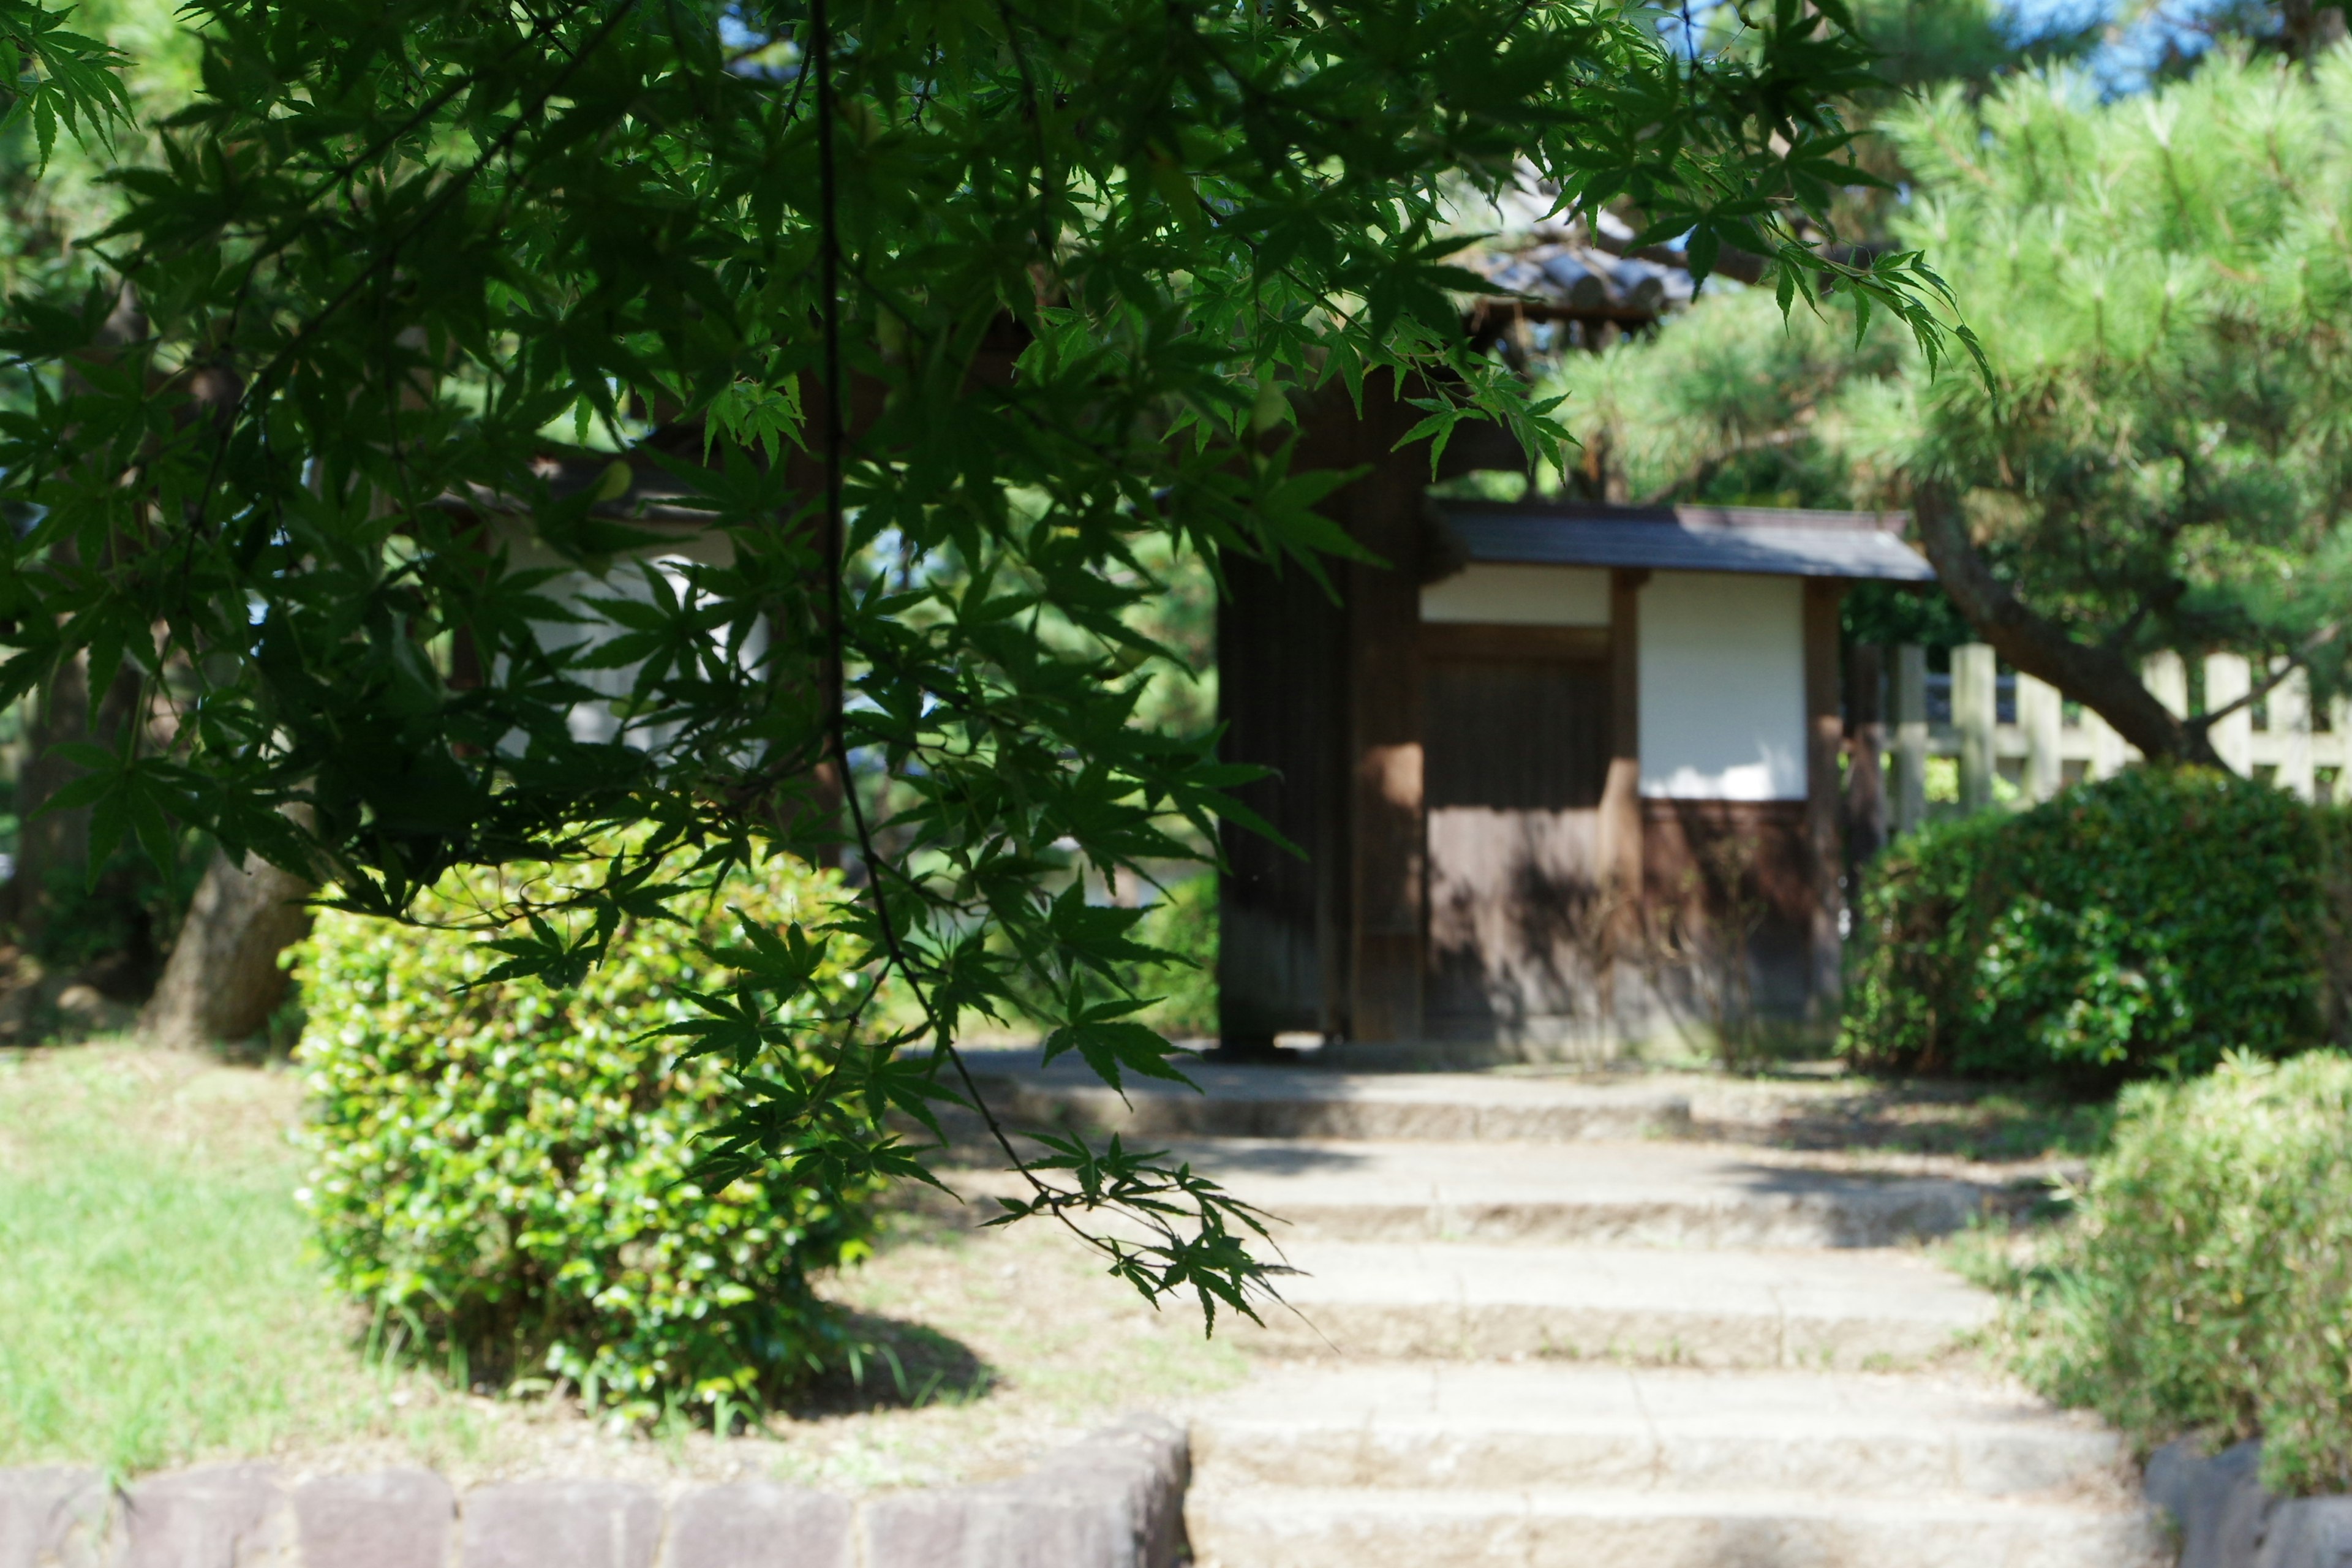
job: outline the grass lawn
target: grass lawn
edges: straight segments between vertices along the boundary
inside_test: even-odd
[[[0,1055],[0,1465],[72,1460],[125,1474],[205,1458],[267,1455],[323,1469],[428,1463],[463,1481],[521,1475],[593,1474],[722,1479],[756,1474],[849,1488],[944,1481],[1012,1471],[1037,1452],[1123,1410],[1223,1385],[1242,1375],[1239,1352],[1202,1340],[1197,1319],[1177,1305],[1155,1313],[1045,1226],[973,1235],[960,1215],[926,1204],[893,1214],[877,1258],[827,1288],[893,1351],[858,1382],[838,1374],[761,1435],[721,1440],[701,1432],[616,1432],[567,1404],[449,1388],[425,1368],[386,1366],[364,1354],[366,1314],[330,1296],[307,1250],[306,1224],[294,1201],[305,1162],[293,1142],[301,1094],[293,1072],[108,1042]]]
[[[206,1454],[257,1453],[339,1436],[372,1419],[392,1394],[351,1351],[346,1315],[326,1298],[304,1252],[304,1223],[291,1199],[301,1159],[288,1139],[299,1092],[289,1072],[220,1068],[197,1058],[101,1046],[0,1054],[0,1461],[69,1458],[129,1472]]]

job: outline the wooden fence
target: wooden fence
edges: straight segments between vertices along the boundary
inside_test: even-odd
[[[2094,712],[2069,709],[2058,689],[2025,674],[2002,675],[1990,647],[1975,643],[1952,649],[1949,677],[1930,676],[1922,647],[1895,647],[1886,676],[1892,826],[1907,832],[1927,817],[1927,772],[1930,757],[1957,757],[1960,810],[1978,809],[1994,801],[1996,775],[2011,781],[2024,802],[2048,798],[2069,782],[2110,775],[2140,754]],[[2224,763],[2242,774],[2276,784],[2307,800],[2331,801],[2352,755],[2352,705],[2340,699],[2315,713],[2303,672],[2294,670],[2256,702],[2242,704],[2213,723],[2210,739]],[[2242,655],[2219,653],[2203,658],[2203,712],[2241,700],[2252,688],[2252,668]],[[2149,658],[2142,673],[2151,691],[2177,714],[2190,712],[2189,669],[2179,655],[2165,652]]]

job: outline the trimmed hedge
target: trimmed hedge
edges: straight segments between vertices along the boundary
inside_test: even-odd
[[[2147,767],[2071,790],[2021,815],[1988,814],[1935,825],[1897,843],[1873,863],[1857,924],[1860,953],[1849,981],[1842,1051],[1864,1068],[1975,1076],[2055,1077],[2098,1083],[2152,1074],[2205,1072],[2231,1048],[2276,1058],[2317,1042],[2331,910],[2322,872],[2323,814],[2273,787],[2205,769]]]
[[[569,992],[526,981],[464,990],[501,957],[471,936],[327,911],[296,955],[309,1017],[297,1057],[308,1071],[316,1168],[305,1194],[334,1283],[375,1310],[387,1331],[461,1357],[476,1374],[506,1375],[535,1369],[641,1418],[677,1405],[765,1405],[825,1363],[834,1320],[809,1289],[810,1274],[861,1257],[869,1226],[865,1191],[829,1194],[771,1173],[708,1194],[687,1179],[698,1134],[730,1113],[729,1086],[714,1058],[680,1063],[649,1031],[692,1015],[679,987],[715,988],[722,974],[696,944],[740,941],[728,902],[771,924],[820,920],[830,878],[777,863],[698,910],[698,926],[640,921],[617,932],[608,959]],[[809,1006],[839,1005],[846,976],[821,970]],[[446,912],[469,901],[455,881],[421,912]]]
[[[2281,1064],[2233,1054],[2210,1077],[2185,1083],[2133,1085],[2124,1092],[2112,1151],[2095,1162],[2074,1228],[2058,1260],[2028,1286],[2021,1371],[2044,1393],[2065,1403],[2095,1407],[2146,1444],[2194,1429],[2226,1441],[2262,1435],[2264,1484],[2285,1494],[2352,1491],[2352,1058],[2326,1049]]]

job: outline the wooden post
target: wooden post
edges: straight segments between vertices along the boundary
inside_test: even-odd
[[[1412,1040],[1420,1034],[1421,918],[1423,897],[1423,751],[1418,726],[1418,589],[1410,574],[1350,563],[1346,604],[1354,758],[1353,957],[1349,1037],[1364,1041]],[[1358,536],[1374,552],[1396,560],[1399,541],[1369,531]]]
[[[2290,669],[2273,689],[2269,700],[2271,731],[2281,738],[2280,760],[2275,783],[2306,803],[2315,799],[2315,785],[2308,679],[2304,668]]]
[[[2185,666],[2179,655],[2172,650],[2161,650],[2149,656],[2142,665],[2143,682],[2162,706],[2178,717],[2188,717],[2188,689]]]
[[[1377,399],[1368,390],[1366,429],[1372,471],[1349,491],[1351,536],[1387,564],[1350,562],[1342,584],[1347,629],[1344,643],[1350,768],[1350,941],[1349,1039],[1370,1042],[1413,1041],[1421,1036],[1425,874],[1420,629],[1421,500],[1428,471],[1425,447],[1392,450],[1416,411],[1384,391]]]
[[[2036,803],[2053,797],[2063,785],[2062,752],[2063,698],[2058,689],[2021,671],[2016,678],[2017,719],[2028,746],[2024,780],[2026,798]]]
[[[1274,775],[1237,787],[1236,798],[1305,852],[1304,859],[1230,821],[1222,826],[1217,977],[1219,1048],[1239,1055],[1270,1053],[1277,1034],[1307,1030],[1337,1040],[1349,1028],[1353,956],[1353,713],[1346,660],[1349,621],[1345,608],[1304,573],[1236,556],[1227,559],[1216,613],[1221,760],[1270,766]],[[1353,468],[1378,454],[1345,395],[1328,400],[1306,420],[1297,460],[1307,468]],[[1360,487],[1329,497],[1322,510],[1340,527],[1356,527]]]
[[[1847,849],[1854,868],[1868,863],[1884,845],[1887,836],[1887,805],[1883,761],[1886,737],[1882,710],[1884,650],[1876,645],[1856,644],[1846,670],[1850,747],[1846,795]]]
[[[1997,668],[1994,648],[1982,643],[1957,646],[1951,652],[1951,694],[1953,721],[1960,738],[1959,779],[1960,805],[1964,812],[1976,812],[1987,808],[1992,803],[1995,763],[1994,742],[1997,721]]]
[[[1808,1016],[1816,1026],[1833,1026],[1842,1010],[1843,891],[1840,765],[1843,737],[1840,670],[1839,606],[1846,584],[1837,579],[1807,578],[1804,597],[1804,666],[1808,720],[1807,825],[1813,887]]]
[[[1894,686],[1896,771],[1895,827],[1897,834],[1916,832],[1926,821],[1926,772],[1928,735],[1926,699],[1926,650],[1918,644],[1906,644],[1896,647]]]
[[[1640,591],[1651,575],[1643,569],[1617,569],[1612,573],[1610,660],[1611,681],[1610,761],[1604,782],[1601,813],[1601,855],[1615,882],[1621,921],[1635,917],[1643,889],[1643,816],[1640,795],[1639,669],[1639,627]]]
[[[2206,711],[2214,712],[2246,697],[2252,689],[2250,663],[2242,655],[2222,652],[2205,657]],[[2241,706],[2212,722],[2208,736],[2223,763],[2241,776],[2252,776],[2252,721],[2251,705]]]

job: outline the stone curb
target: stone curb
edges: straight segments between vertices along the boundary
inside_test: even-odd
[[[2260,1439],[2242,1442],[2211,1456],[2201,1455],[2193,1440],[2186,1439],[2164,1447],[2150,1457],[2146,1474],[2146,1495],[2175,1518],[2183,1538],[2179,1568],[2352,1568],[2352,1496],[2283,1499],[2269,1493],[2259,1482]]]
[[[1184,1428],[1162,1417],[1138,1414],[1047,1457],[1031,1472],[1003,1483],[877,1494],[859,1500],[759,1481],[688,1488],[668,1494],[639,1483],[589,1479],[490,1484],[460,1494],[436,1472],[415,1469],[289,1479],[268,1463],[216,1465],[147,1477],[110,1494],[95,1471],[60,1467],[0,1470],[0,1568],[1173,1568],[1183,1552],[1182,1501],[1191,1466]]]

